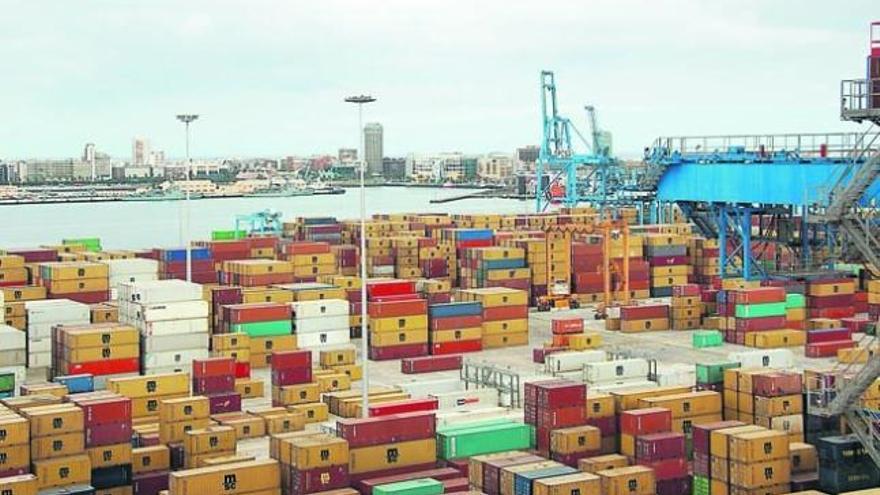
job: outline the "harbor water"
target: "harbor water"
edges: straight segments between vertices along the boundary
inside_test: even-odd
[[[27,247],[55,243],[66,237],[99,237],[108,249],[132,249],[152,247],[172,247],[181,245],[181,222],[185,201],[154,201],[150,202],[116,202],[61,204],[13,205],[0,207],[5,220],[0,235],[3,245],[9,247]],[[350,189],[343,195],[322,195],[282,198],[237,198],[198,200],[191,201],[190,221],[192,239],[209,239],[211,230],[234,228],[236,215],[250,214],[266,209],[281,211],[283,219],[292,219],[299,216],[333,216],[339,219],[354,219],[359,217],[359,189]],[[534,211],[534,202],[509,199],[469,199],[433,205],[430,201],[474,192],[473,189],[405,187],[367,187],[367,213],[439,212],[448,213],[530,213]]]

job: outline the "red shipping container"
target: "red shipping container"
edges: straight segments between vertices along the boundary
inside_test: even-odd
[[[67,299],[84,304],[95,304],[108,301],[110,298],[110,291],[97,291],[95,292],[67,293],[63,294],[54,294],[50,292],[47,297],[49,299]],[[17,281],[14,285],[21,285]]]
[[[826,308],[834,308],[846,306],[851,306],[853,303],[853,296],[850,294],[845,294],[843,295],[819,296],[811,296],[807,298],[807,307],[819,309]]]
[[[88,448],[99,446],[112,445],[131,442],[132,433],[132,424],[130,418],[129,420],[112,423],[86,425],[84,429],[85,439],[85,446]]]
[[[284,254],[294,255],[313,254],[318,254],[329,253],[331,249],[329,243],[319,242],[295,241],[283,245],[283,250]]]
[[[382,416],[420,411],[432,411],[438,409],[438,403],[437,399],[431,398],[424,398],[420,399],[410,399],[377,404],[369,407],[369,417]]]
[[[583,333],[584,329],[584,322],[583,318],[556,318],[551,320],[551,329],[552,333],[558,335],[578,333]]]
[[[635,455],[637,463],[654,462],[665,459],[685,457],[685,437],[683,433],[667,432],[636,436],[636,446]]]
[[[437,357],[431,356],[407,358],[401,360],[401,372],[405,374],[413,374],[440,371],[461,369],[462,363],[462,357],[455,355],[446,355]]]
[[[274,386],[284,386],[308,383],[312,381],[312,368],[288,368],[286,369],[273,369],[271,377],[273,387]]]
[[[110,359],[106,360],[82,363],[67,363],[67,374],[91,374],[97,376],[109,375],[127,373],[137,373],[140,369],[140,365],[139,358],[125,358],[121,359]]]
[[[769,317],[747,318],[735,318],[736,330],[743,332],[756,331],[775,330],[785,328],[785,324],[786,320],[785,316],[771,316]]]
[[[546,356],[555,352],[562,352],[567,350],[567,348],[561,347],[542,347],[540,348],[534,348],[532,354],[533,358],[533,362],[538,363],[545,363]]]
[[[673,297],[690,297],[699,296],[701,292],[700,290],[700,286],[696,284],[686,284],[684,285],[673,286]]]
[[[779,287],[762,287],[758,288],[744,289],[729,292],[732,296],[732,302],[739,304],[756,304],[778,302],[784,302],[786,299],[786,289]]]
[[[271,366],[273,370],[278,369],[305,368],[311,369],[312,365],[312,353],[308,350],[295,350],[293,351],[276,351],[271,354]]]
[[[710,433],[715,430],[745,425],[745,423],[739,421],[730,420],[710,423],[694,424],[692,430],[692,437],[693,451],[703,453],[707,455],[710,453]]]
[[[430,347],[430,351],[432,355],[443,355],[456,354],[468,352],[478,352],[482,350],[482,340],[478,339],[466,340],[450,342],[436,343],[432,343]]]
[[[242,293],[240,287],[215,287],[211,289],[212,297],[212,302],[216,304],[227,305],[240,304],[242,300]]]
[[[436,418],[434,412],[414,412],[366,418],[349,418],[337,420],[337,436],[347,440],[350,448],[354,448],[430,438],[434,437],[436,429]]]
[[[427,314],[427,301],[419,298],[409,300],[399,301],[373,302],[367,306],[370,318],[398,317],[402,316]]]
[[[464,477],[455,478],[444,480],[442,480],[444,494],[457,494],[470,493],[469,486],[469,482],[468,478]]]
[[[272,236],[260,236],[258,237],[251,237],[246,240],[248,249],[276,248],[279,242],[279,238]]]
[[[367,472],[355,474],[350,474],[350,482],[354,487],[362,480],[380,477],[392,476],[411,472],[422,471],[436,468],[436,463],[426,463],[417,465]]]
[[[672,415],[671,410],[664,408],[646,408],[621,412],[619,417],[620,423],[619,428],[621,433],[635,436],[666,432],[670,431],[672,427]]]
[[[646,305],[644,306],[624,306],[620,308],[620,318],[625,321],[634,320],[668,318],[669,314],[669,305]]]
[[[368,282],[367,289],[369,299],[370,298],[381,296],[387,296],[416,293],[414,281],[400,280],[389,280],[387,281],[382,281]]]
[[[203,378],[225,376],[234,376],[235,372],[235,362],[233,358],[220,357],[192,360],[193,378]]]
[[[249,362],[235,362],[235,378],[246,378],[250,377],[251,371],[251,367]]]
[[[594,451],[588,451],[565,454],[555,452],[551,452],[550,458],[553,460],[572,467],[577,468],[580,459],[602,455],[600,450],[596,450]]]
[[[523,305],[524,306],[505,306],[490,308],[485,308],[482,315],[483,321],[495,321],[517,319],[528,319],[528,307]]]
[[[113,397],[104,399],[91,399],[83,401],[76,401],[76,403],[83,411],[85,426],[91,426],[123,422],[131,422],[132,416],[131,399],[127,397]]]
[[[542,427],[547,427],[552,429],[583,425],[586,421],[585,407],[581,406],[573,406],[547,410],[548,409],[539,409],[537,415],[537,426]]]
[[[639,464],[644,465],[653,469],[655,479],[659,481],[662,480],[679,479],[687,476],[687,461],[683,456],[678,458],[669,458],[653,462],[645,462],[637,461]]]
[[[282,467],[282,469],[289,469],[288,485],[286,493],[307,494],[345,488],[349,486],[350,481],[347,465],[337,465],[335,466],[323,467],[301,470],[291,467]]]
[[[851,340],[843,340],[839,341],[808,343],[805,347],[805,355],[808,357],[831,357],[836,356],[839,349],[846,349],[855,347],[856,343]]]
[[[436,318],[431,318],[429,325],[431,330],[441,330],[456,329],[478,327],[482,324],[482,316],[478,315],[470,315],[466,316],[460,316]]]
[[[583,407],[586,403],[586,384],[572,382],[568,380],[561,380],[552,382],[535,382],[535,395],[536,403],[540,408],[556,409],[566,407]]]
[[[407,301],[421,298],[421,295],[416,293],[408,293],[406,294],[402,294],[372,297],[368,297],[368,301],[371,303],[376,302],[384,302]]]
[[[865,332],[867,326],[871,321],[870,319],[863,317],[850,317],[841,319],[842,324],[853,333],[861,333]]]
[[[808,308],[808,318],[821,318],[840,319],[855,316],[855,310],[854,306],[846,306],[848,307],[824,308]]]
[[[192,379],[192,392],[197,395],[206,394],[212,394],[224,392],[229,392],[234,390],[234,385],[235,379],[234,375],[229,375],[225,376],[220,376],[197,378]]]
[[[803,394],[802,375],[798,373],[784,372],[777,372],[757,374],[752,376],[752,391],[754,396],[769,397],[774,397],[784,395]]]
[[[380,347],[370,347],[370,354],[369,358],[376,361],[385,360],[400,359],[409,357],[424,356],[428,354],[428,343],[417,343],[415,344],[409,344]]]
[[[224,311],[224,320],[231,324],[285,320],[290,320],[292,315],[291,308],[288,304],[268,302],[264,303],[238,304],[225,306]]]

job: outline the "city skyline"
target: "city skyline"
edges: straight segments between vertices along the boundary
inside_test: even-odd
[[[0,55],[14,69],[0,81],[4,107],[13,118],[0,122],[0,157],[12,158],[77,156],[84,143],[96,143],[101,151],[118,158],[129,153],[131,136],[147,136],[171,157],[183,156],[183,134],[173,115],[190,110],[203,116],[193,127],[193,157],[252,156],[329,153],[340,147],[354,147],[355,112],[340,99],[352,92],[369,92],[381,100],[364,111],[365,122],[381,122],[386,130],[385,157],[421,150],[459,150],[468,153],[511,149],[540,140],[539,70],[556,70],[562,111],[585,130],[584,104],[596,105],[601,128],[613,133],[616,155],[632,158],[660,135],[841,131],[853,129],[838,120],[839,80],[861,75],[865,68],[858,58],[838,54],[865,52],[865,19],[877,14],[873,1],[854,1],[844,10],[826,2],[808,1],[795,11],[783,3],[752,1],[711,4],[694,0],[673,2],[636,1],[581,3],[428,2],[417,4],[389,2],[381,10],[359,2],[333,1],[309,5],[267,1],[253,5],[197,1],[184,5],[160,0],[136,7],[90,2],[51,8],[42,2],[10,1],[0,25]],[[293,19],[299,29],[285,29]]]

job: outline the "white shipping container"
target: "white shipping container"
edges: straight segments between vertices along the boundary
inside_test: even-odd
[[[395,265],[373,265],[370,269],[373,276],[388,276],[393,277],[395,270]]]
[[[481,388],[454,392],[438,393],[432,393],[428,396],[438,399],[438,409],[471,409],[498,405],[498,390],[493,388]]]
[[[624,359],[610,361],[584,364],[583,380],[588,383],[616,382],[634,379],[646,380],[649,372],[649,366],[647,360],[643,359]]]
[[[209,351],[206,349],[183,349],[175,351],[147,353],[143,353],[143,367],[149,368],[177,367],[182,366],[189,367],[194,359],[205,359],[209,357]]]
[[[144,258],[132,258],[130,259],[107,260],[101,261],[108,266],[109,276],[112,280],[113,277],[126,276],[133,274],[152,274],[157,275],[159,270],[159,264],[156,260]]]
[[[658,365],[657,381],[660,386],[696,386],[696,367],[683,364],[673,364],[671,365]]]
[[[133,319],[140,322],[170,321],[184,319],[207,318],[209,313],[209,307],[207,302],[202,300],[191,300],[193,301],[171,302],[158,304],[140,305]]]
[[[601,384],[595,385],[590,387],[590,390],[597,393],[603,393],[626,392],[651,389],[659,387],[657,383],[645,380],[635,380],[627,382]]]
[[[485,407],[476,409],[456,409],[438,410],[436,414],[437,427],[444,427],[459,424],[494,419],[509,419],[515,422],[523,422],[524,417],[522,409],[518,411],[503,407]]]
[[[39,353],[46,353],[51,352],[52,348],[52,338],[45,338],[43,339],[33,339],[28,341],[28,354]]]
[[[583,369],[575,371],[569,371],[557,372],[553,373],[553,377],[557,379],[564,379],[571,380],[577,382],[583,382]]]
[[[206,331],[202,333],[189,333],[158,336],[150,336],[143,339],[142,348],[142,352],[165,352],[183,349],[208,349],[210,337]]]
[[[349,316],[346,315],[342,316],[332,316],[313,318],[296,318],[293,323],[295,333],[300,334],[323,332],[338,330],[349,330],[350,326]]]
[[[209,332],[208,318],[194,318],[192,319],[185,319],[150,322],[142,322],[138,325],[141,335],[148,336],[164,336],[179,335]]]
[[[143,375],[151,375],[173,373],[187,373],[191,372],[191,364],[181,364],[174,366],[142,366]]]
[[[4,324],[0,324],[0,350],[12,350],[25,349],[26,347],[27,334],[25,332]]]
[[[15,349],[0,349],[0,367],[9,366],[24,366],[27,362],[27,354],[25,348],[19,348]]]
[[[428,380],[420,380],[416,379],[396,384],[395,385],[405,392],[411,395],[412,398],[424,398],[435,393],[443,393],[458,392],[464,390],[464,384],[458,377],[452,378]]]
[[[297,334],[297,348],[311,348],[332,346],[346,344],[350,343],[350,332],[347,328],[343,330],[336,330],[324,332],[301,334]]]
[[[78,324],[83,321],[86,323],[90,323],[90,310],[88,305],[65,299],[50,299],[48,300],[29,301],[25,302],[25,308],[29,325],[32,324],[45,323],[74,322]]]
[[[764,367],[778,369],[786,369],[794,367],[794,359],[792,351],[788,349],[765,349],[763,350],[733,352],[728,354],[728,360],[734,362],[739,362],[743,368],[749,368]]]
[[[28,357],[28,368],[47,368],[52,365],[51,352],[29,352]]]
[[[157,273],[131,273],[125,274],[111,275],[108,280],[111,288],[117,289],[120,285],[128,283],[128,284],[135,283],[155,281],[159,280]]]
[[[175,279],[152,281],[121,284],[119,288],[119,294],[120,300],[145,304],[156,304],[170,302],[201,300],[203,293],[202,285]]]
[[[549,354],[545,358],[545,372],[555,374],[559,372],[580,371],[586,363],[599,362],[605,361],[608,358],[606,352],[601,350],[587,350],[583,351],[561,352]]]
[[[332,316],[340,316],[349,317],[349,302],[341,299],[324,299],[326,300],[301,301],[289,303],[292,308],[295,320],[310,318],[318,318]]]

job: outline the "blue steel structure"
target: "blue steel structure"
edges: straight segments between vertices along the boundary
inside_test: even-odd
[[[235,231],[246,230],[249,235],[275,235],[279,236],[283,233],[282,216],[281,212],[271,209],[267,209],[252,214],[242,215],[237,215],[235,219]]]
[[[594,107],[586,107],[588,120],[592,128],[592,133],[590,141],[584,138],[570,119],[561,115],[558,108],[557,91],[554,72],[544,70],[541,75],[542,141],[536,165],[536,176],[535,189],[536,209],[538,213],[545,211],[552,201],[550,190],[554,184],[564,184],[565,195],[561,202],[568,207],[573,207],[582,202],[603,206],[613,201],[621,176],[620,168],[616,160],[609,156],[607,150],[599,149],[598,129],[596,124]],[[575,144],[587,151],[581,152],[576,151]],[[550,174],[549,180],[545,180],[545,174]]]

